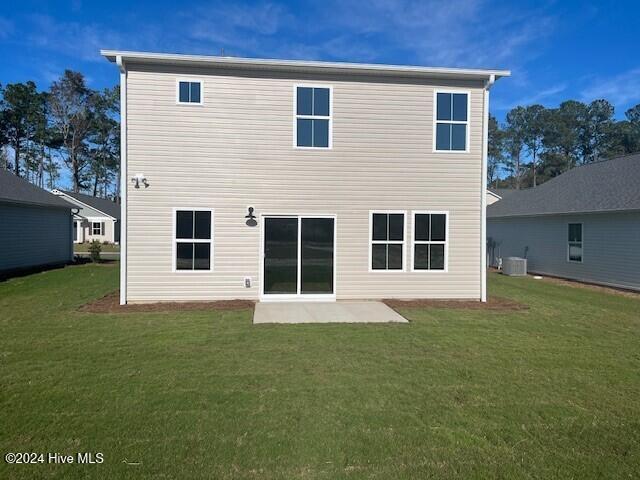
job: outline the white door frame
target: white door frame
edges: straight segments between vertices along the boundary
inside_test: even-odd
[[[337,214],[321,214],[309,213],[307,214],[265,213],[260,215],[260,225],[259,264],[260,286],[260,301],[266,302],[273,301],[336,301],[337,277]],[[295,218],[298,220],[297,265],[297,294],[264,294],[264,281],[265,277],[264,264],[265,220],[268,218]],[[301,286],[301,220],[304,218],[329,218],[333,219],[334,230],[333,247],[333,292],[329,294],[303,294],[300,292]]]

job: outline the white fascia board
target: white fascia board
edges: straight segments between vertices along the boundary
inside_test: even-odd
[[[141,63],[154,63],[204,65],[223,67],[301,71],[320,73],[350,73],[407,76],[451,78],[485,80],[492,76],[496,79],[502,77],[507,77],[511,75],[510,70],[488,69],[471,69],[377,64],[292,60],[266,59],[196,55],[172,54],[145,52],[106,50],[100,50],[101,55],[113,62],[131,61]]]

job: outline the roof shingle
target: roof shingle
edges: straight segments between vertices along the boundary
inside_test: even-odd
[[[534,188],[513,191],[507,195],[500,194],[503,199],[487,207],[487,218],[519,216],[636,210],[640,210],[640,153],[613,158],[576,167]]]

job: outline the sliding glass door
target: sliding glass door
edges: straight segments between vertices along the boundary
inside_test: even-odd
[[[335,244],[335,219],[331,217],[317,217],[264,217],[264,295],[302,296],[309,295],[334,295]]]

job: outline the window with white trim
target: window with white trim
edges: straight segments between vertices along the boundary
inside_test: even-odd
[[[180,80],[178,83],[178,103],[192,104],[202,104],[202,81],[184,81]]]
[[[413,227],[413,270],[446,270],[447,234],[447,228],[448,214],[445,212],[414,212]]]
[[[331,111],[331,89],[324,87],[296,86],[296,147],[319,148],[329,148],[331,143],[331,130],[332,126]]]
[[[405,219],[405,213],[371,212],[371,231],[370,235],[371,247],[371,270],[404,270],[403,265],[404,265]]]
[[[467,151],[468,123],[468,94],[456,92],[436,92],[436,111],[435,134],[434,146],[436,151]]]
[[[99,236],[103,235],[103,227],[102,229],[103,223],[101,222],[92,222],[92,228],[91,230],[92,236]]]
[[[583,242],[582,229],[583,225],[580,223],[568,223],[568,260],[572,262],[576,262],[581,263],[583,255]]]
[[[175,211],[175,218],[174,241],[175,269],[179,271],[200,270],[211,270],[212,246],[212,210],[184,210],[180,209]]]

